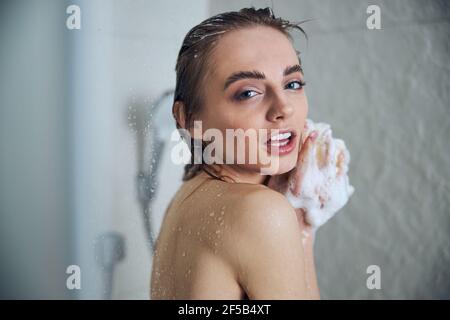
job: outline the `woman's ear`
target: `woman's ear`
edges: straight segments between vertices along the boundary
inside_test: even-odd
[[[185,128],[185,108],[184,103],[180,101],[175,101],[177,102],[174,102],[172,110],[173,115],[176,121],[181,128]]]

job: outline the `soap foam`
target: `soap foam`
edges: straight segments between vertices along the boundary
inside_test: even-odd
[[[303,165],[307,166],[303,180],[301,190],[298,196],[294,195],[291,191],[291,187],[286,191],[285,196],[294,208],[303,208],[306,213],[306,220],[315,230],[326,222],[339,210],[345,205],[350,197],[354,192],[354,187],[349,184],[348,171],[348,167],[350,160],[350,155],[343,140],[332,137],[332,131],[329,124],[323,123],[314,123],[311,119],[306,119],[305,134],[306,138],[313,130],[317,131],[318,135],[316,139],[311,146]]]

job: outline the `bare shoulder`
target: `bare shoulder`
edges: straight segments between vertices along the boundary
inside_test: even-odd
[[[249,229],[245,231],[252,231],[252,229],[268,225],[273,226],[277,229],[290,226],[292,222],[297,226],[297,220],[294,208],[290,204],[284,195],[264,186],[260,185],[259,186],[243,188],[239,190],[240,196],[230,202],[230,208],[233,213],[234,222],[237,227]]]
[[[231,261],[239,283],[250,299],[308,299],[305,274],[305,259],[302,244],[302,237],[296,214],[294,209],[283,195],[266,187],[262,186],[247,190],[241,190],[242,196],[239,201],[234,201],[230,208],[232,212],[229,230],[226,234],[226,249]]]
[[[302,237],[296,214],[294,209],[282,194],[263,186],[252,191],[246,192],[240,201],[234,201],[231,208],[233,212],[231,226],[227,237],[233,241],[228,241],[229,252],[233,259],[233,264],[240,283],[251,299],[302,299],[307,297],[304,267],[304,254],[302,246]]]
[[[252,246],[252,240],[264,237],[273,242],[270,238],[275,237],[281,233],[288,234],[297,240],[297,236],[301,237],[301,232],[295,211],[284,195],[263,185],[251,185],[244,184],[231,186],[227,191],[225,198],[227,217],[226,221],[229,229],[226,233],[231,249],[235,243],[239,242],[240,249],[244,245]]]

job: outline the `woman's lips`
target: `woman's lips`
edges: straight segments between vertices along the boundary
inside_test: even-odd
[[[297,136],[294,130],[279,130],[277,134],[272,134],[271,138],[267,141],[265,145],[268,153],[278,155],[284,155],[288,154],[294,150],[296,145],[297,140]]]

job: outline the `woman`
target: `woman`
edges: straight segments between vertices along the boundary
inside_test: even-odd
[[[277,166],[270,173],[261,174],[265,165],[260,159],[255,163],[193,163],[186,165],[183,184],[169,205],[156,243],[151,280],[151,299],[320,299],[315,272],[313,252],[313,232],[304,220],[303,212],[291,206],[282,192],[290,187],[298,193],[301,189],[302,175],[302,161],[316,133],[306,137],[302,134],[308,111],[307,98],[303,87],[305,83],[300,61],[288,30],[297,29],[304,32],[299,26],[275,17],[270,9],[247,8],[214,16],[194,27],[185,37],[176,65],[177,80],[173,113],[179,129],[186,129],[196,139],[202,139],[194,133],[194,120],[201,121],[202,131],[213,128],[225,133],[226,129],[262,129],[267,131],[270,139],[253,146],[246,145],[243,152],[247,155],[257,152],[277,162]],[[274,136],[280,132],[285,134],[279,140]],[[202,143],[205,147],[208,143],[204,138]]]

